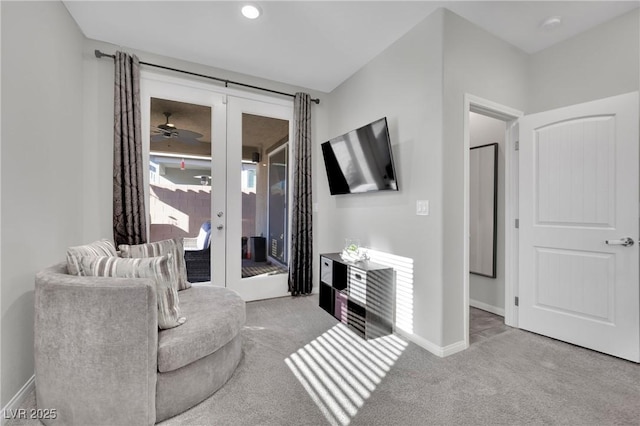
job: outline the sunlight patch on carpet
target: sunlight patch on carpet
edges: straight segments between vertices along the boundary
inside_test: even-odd
[[[284,360],[287,365],[332,426],[346,426],[356,414],[402,354],[407,345],[405,341],[394,335],[390,335],[366,341],[357,336],[343,324],[338,324]]]
[[[414,320],[413,309],[414,304],[413,299],[414,262],[412,258],[404,257],[366,248],[365,250],[371,261],[394,269],[396,281],[395,284],[396,299],[395,310],[395,324],[396,328],[413,335],[413,324]]]

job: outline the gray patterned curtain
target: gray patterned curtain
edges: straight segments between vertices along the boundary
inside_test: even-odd
[[[312,169],[311,156],[311,99],[309,94],[301,93],[296,93],[294,100],[294,110],[293,181],[293,194],[291,244],[291,254],[289,262],[289,292],[294,296],[308,294],[312,292],[312,263],[313,259],[312,246],[312,178],[311,173]]]
[[[136,245],[146,242],[146,214],[145,210],[143,174],[146,169],[142,162],[142,143],[140,97],[140,69],[138,57],[118,51],[115,55],[114,135],[113,203],[113,219],[114,239],[116,247],[120,244]]]

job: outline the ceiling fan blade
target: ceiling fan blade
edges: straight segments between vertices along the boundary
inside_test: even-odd
[[[158,135],[152,135],[150,138],[150,142],[154,143],[168,141],[166,140],[171,139],[173,138],[168,138],[161,134],[156,134]]]
[[[169,130],[161,128],[155,127],[157,128],[152,128],[152,132],[158,133],[165,137],[165,138],[176,137],[178,133],[177,130],[173,129],[174,130]]]
[[[180,139],[197,139],[203,137],[203,135],[199,133],[184,129],[175,129],[177,130],[177,134]]]

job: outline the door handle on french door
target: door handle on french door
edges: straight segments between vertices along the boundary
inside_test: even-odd
[[[633,246],[634,245],[634,241],[632,238],[628,237],[624,237],[618,240],[605,240],[605,243],[609,245],[621,245],[627,247]]]
[[[221,230],[225,227],[221,224],[218,224],[217,227],[218,230]]]

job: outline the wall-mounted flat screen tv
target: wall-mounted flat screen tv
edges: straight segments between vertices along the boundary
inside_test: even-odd
[[[398,191],[398,183],[394,165],[386,117],[378,120],[321,144],[331,195],[388,190]]]

